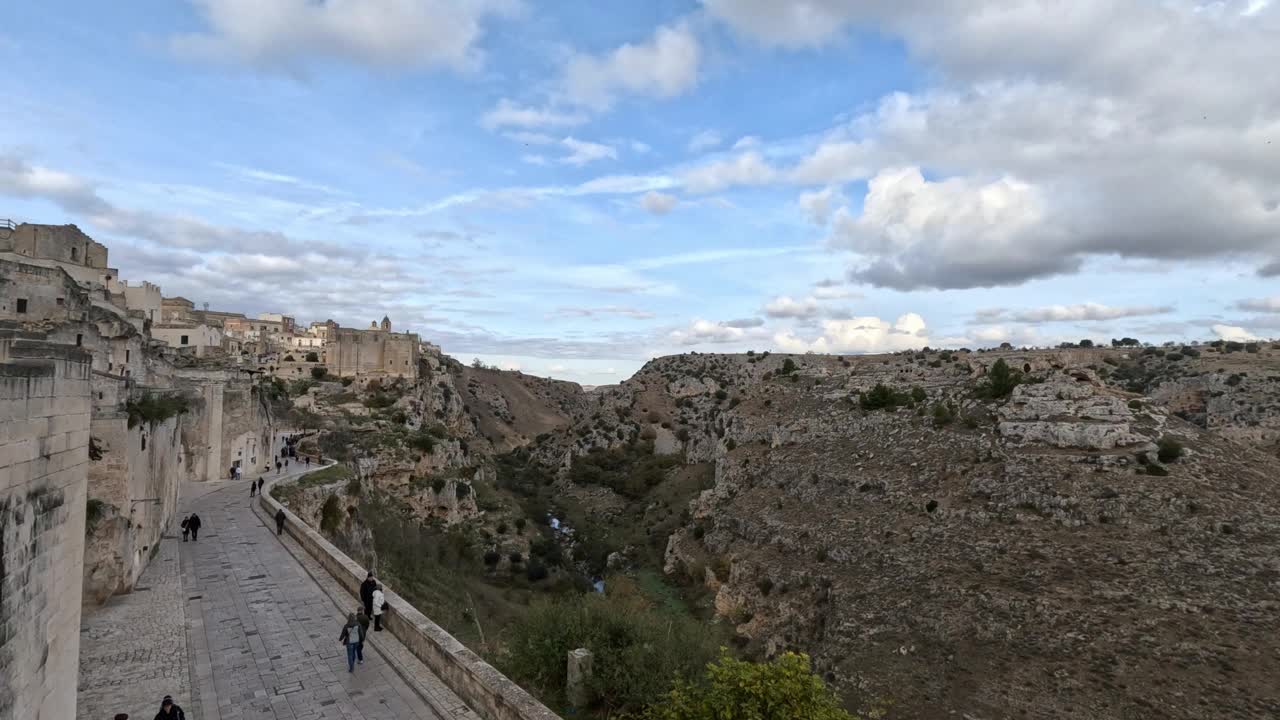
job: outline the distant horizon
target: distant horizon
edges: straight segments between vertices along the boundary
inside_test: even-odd
[[[524,0],[314,3],[193,0],[123,6],[52,0],[0,6],[0,57],[12,79],[0,115],[0,218],[77,226],[109,248],[124,277],[223,311],[325,317],[356,328],[381,315],[457,357],[598,386],[632,375],[649,357],[693,351],[871,354],[917,347],[1050,346],[1083,338],[1160,337],[1175,342],[1262,339],[1280,334],[1280,74],[1246,70],[1280,66],[1280,3],[1264,0],[1076,3],[1066,11],[1051,4],[713,0],[567,5]]]

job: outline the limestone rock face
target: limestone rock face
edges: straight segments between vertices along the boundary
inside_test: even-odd
[[[1017,386],[1008,402],[999,409],[999,431],[1005,439],[1015,442],[1045,444],[1060,448],[1107,450],[1147,444],[1153,440],[1163,423],[1163,417],[1149,413],[1144,427],[1140,428],[1139,420],[1128,406],[1128,400],[1090,383],[1068,379]]]

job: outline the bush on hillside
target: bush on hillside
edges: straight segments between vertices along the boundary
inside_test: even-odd
[[[865,410],[893,409],[899,406],[906,406],[910,401],[910,397],[906,394],[881,383],[877,383],[871,390],[863,394],[860,400],[860,407]]]
[[[310,373],[313,379],[322,380],[326,378],[328,374],[327,368],[318,366],[310,368]],[[349,383],[344,382],[344,385]]]
[[[1002,399],[1008,397],[1016,386],[1022,382],[1022,374],[1011,369],[1006,361],[1002,358],[995,362],[988,373],[988,379],[979,389],[979,395],[988,399]]]
[[[662,702],[651,705],[643,716],[647,720],[707,720],[785,718],[812,720],[854,720],[854,716],[843,709],[839,699],[812,670],[808,655],[788,652],[767,663],[756,663],[738,660],[723,653],[718,661],[708,666],[703,678],[697,682],[679,681]]]
[[[305,361],[310,362],[318,362],[319,360],[318,354],[316,352],[312,351],[305,354]]]
[[[131,428],[143,422],[150,424],[159,423],[186,412],[190,409],[190,401],[186,396],[178,394],[160,394],[152,393],[126,402],[126,411],[128,416],[127,425]]]
[[[332,494],[327,497],[321,509],[320,526],[321,530],[327,533],[333,533],[338,529],[342,521],[343,512],[337,496]]]
[[[1175,462],[1182,457],[1184,448],[1178,440],[1170,436],[1165,436],[1160,439],[1157,445],[1157,457],[1160,462],[1165,463],[1170,463]]]
[[[662,700],[675,679],[688,683],[699,677],[706,664],[715,657],[717,645],[706,626],[689,617],[655,611],[637,599],[588,594],[534,606],[523,622],[515,627],[502,668],[521,684],[556,704],[566,684],[566,654],[581,646],[592,650],[594,657],[588,688],[598,706],[611,716],[642,712],[646,706]],[[536,567],[532,561],[527,569]]]

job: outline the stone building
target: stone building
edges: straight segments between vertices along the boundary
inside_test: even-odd
[[[390,318],[384,317],[380,327],[375,321],[367,331],[340,327],[332,329],[335,337],[326,349],[326,365],[332,373],[341,376],[386,375],[416,379],[420,345],[419,337],[413,333],[392,333]]]

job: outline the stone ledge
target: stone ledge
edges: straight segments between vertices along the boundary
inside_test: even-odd
[[[562,720],[557,715],[412,606],[384,583],[383,588],[390,611],[384,617],[384,628],[399,640],[469,706],[487,720]],[[268,480],[259,498],[260,505],[272,516],[281,508],[286,514],[286,531],[348,592],[358,597],[360,584],[364,579],[366,571],[271,496],[270,491],[280,480]]]

